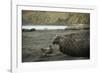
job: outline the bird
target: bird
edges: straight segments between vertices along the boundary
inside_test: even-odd
[[[53,49],[52,45],[48,45],[50,46],[47,48],[41,48],[41,50],[43,54],[43,56],[48,56],[48,55],[53,53]]]

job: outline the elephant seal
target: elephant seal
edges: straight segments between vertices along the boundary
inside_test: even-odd
[[[60,35],[56,36],[52,43],[58,45],[59,47],[59,49],[61,52],[70,56],[77,57],[85,57],[89,58],[90,56],[90,36],[89,31],[85,32],[82,32],[74,33],[66,35]]]

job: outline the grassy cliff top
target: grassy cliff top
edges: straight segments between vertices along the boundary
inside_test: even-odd
[[[43,24],[50,25],[69,25],[72,26],[70,25],[84,24],[89,25],[90,23],[90,14],[88,13],[82,13],[68,12],[57,12],[43,11],[35,11],[23,10],[22,13],[22,24],[25,25],[33,24],[34,25],[45,25]]]

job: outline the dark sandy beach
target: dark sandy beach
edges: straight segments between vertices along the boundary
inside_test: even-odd
[[[64,54],[59,51],[60,50],[55,47],[53,52],[52,54],[47,56],[43,56],[43,54],[41,50],[39,49],[44,48],[48,48],[49,45],[52,44],[53,38],[57,35],[67,35],[71,33],[84,32],[90,31],[88,30],[38,30],[36,31],[26,32],[22,32],[22,62],[32,62],[47,61],[53,61],[68,60],[81,60],[86,59],[88,58],[78,57],[72,57]]]

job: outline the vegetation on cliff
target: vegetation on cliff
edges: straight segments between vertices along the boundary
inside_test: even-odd
[[[84,24],[89,25],[90,23],[90,14],[88,13],[82,13],[68,12],[60,12],[46,11],[36,11],[22,10],[22,24],[25,25],[30,25],[28,24],[37,25],[46,25],[44,24],[49,25],[71,25]]]

